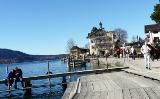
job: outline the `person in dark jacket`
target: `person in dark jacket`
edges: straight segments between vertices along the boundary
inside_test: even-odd
[[[17,82],[21,82],[22,87],[24,87],[23,79],[23,75],[22,77],[23,73],[22,70],[20,68],[16,67],[14,70],[15,76],[15,89],[17,89]]]
[[[6,80],[6,84],[8,87],[12,87],[12,85],[14,81],[14,79],[15,75],[13,71],[14,70],[10,71],[8,75]]]

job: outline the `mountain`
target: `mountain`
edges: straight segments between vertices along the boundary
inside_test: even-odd
[[[23,62],[36,61],[51,60],[56,60],[61,59],[68,56],[67,54],[53,55],[32,55],[28,54],[18,51],[16,51],[8,49],[0,49],[0,63],[14,63]]]

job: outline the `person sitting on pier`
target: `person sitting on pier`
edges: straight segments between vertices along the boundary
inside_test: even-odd
[[[13,70],[15,74],[15,89],[17,89],[17,82],[19,82],[20,80],[22,87],[24,87],[23,78],[22,74],[23,74],[21,69],[17,67]]]
[[[6,86],[10,87],[8,88],[12,87],[12,85],[14,81],[14,79],[15,75],[13,71],[14,70],[10,71],[7,77],[6,82]]]

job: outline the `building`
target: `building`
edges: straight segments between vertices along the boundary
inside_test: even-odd
[[[80,48],[77,46],[73,46],[70,50],[70,56],[75,59],[82,59],[85,55],[86,57],[88,53],[89,55],[89,49]]]
[[[90,53],[92,55],[101,55],[99,56],[106,55],[104,54],[108,52],[111,51],[111,48],[112,50],[114,46],[113,46],[115,41],[115,37],[114,32],[110,31],[106,31],[102,26],[102,23],[101,22],[99,23],[100,27],[99,29],[95,27],[93,27],[90,33],[89,32],[87,38],[89,39],[89,43]]]
[[[153,44],[155,43],[159,44],[160,42],[160,22],[159,24],[147,25],[145,25],[145,32],[148,36],[149,37],[149,41]]]

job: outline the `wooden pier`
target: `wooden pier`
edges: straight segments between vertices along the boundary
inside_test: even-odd
[[[142,75],[146,75],[146,73],[141,73],[141,76],[134,75],[133,76],[134,72],[135,74],[139,72],[137,72],[129,70],[125,71],[107,73],[80,77],[80,78],[75,84],[74,82],[74,86],[69,84],[68,89],[67,87],[66,91],[63,96],[62,99],[160,99],[160,79],[152,80],[152,76],[151,78],[146,78]],[[129,74],[131,73],[132,71],[133,74]],[[130,72],[130,73],[126,73],[126,72]],[[149,75],[145,77],[147,77],[150,75],[148,74]],[[154,77],[156,77],[155,75]]]
[[[72,68],[76,67],[79,67],[86,66],[86,61],[82,60],[71,60],[73,61],[68,61],[67,63],[67,67],[74,67]]]
[[[86,66],[86,63],[91,61],[90,60],[89,58],[77,59],[76,59],[69,57],[65,60],[67,60],[67,67],[74,67],[72,68],[76,67],[79,67]]]
[[[53,78],[62,77],[63,77],[75,75],[88,74],[94,74],[108,72],[115,71],[119,71],[123,69],[127,68],[129,67],[118,67],[116,68],[112,68],[106,69],[108,68],[103,69],[89,70],[82,71],[72,72],[59,73],[55,74],[48,74],[36,76],[29,77],[25,77],[23,78],[23,82],[28,82],[29,80],[29,82],[33,80],[49,79]],[[0,92],[8,92],[12,91],[19,90],[31,89],[32,87],[33,86],[28,86],[30,87],[18,89],[12,89],[0,90]],[[0,84],[4,84],[7,82],[4,80],[0,80]]]

